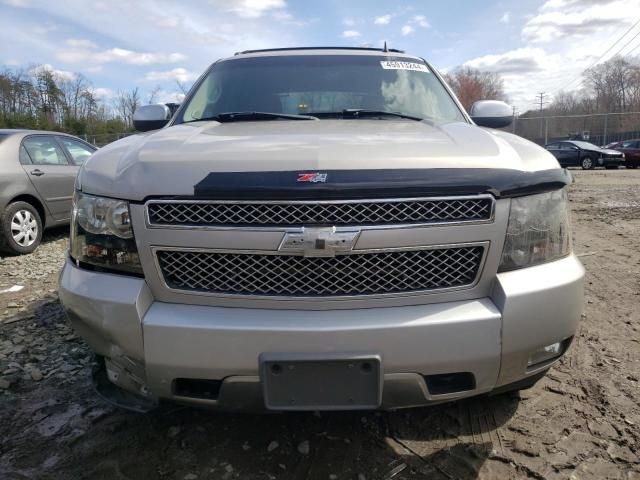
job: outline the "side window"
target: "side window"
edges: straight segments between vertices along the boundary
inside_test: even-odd
[[[21,164],[24,165],[28,165],[32,163],[28,153],[24,145],[20,145],[19,155],[19,159]]]
[[[31,159],[31,163],[35,165],[69,165],[66,157],[64,153],[53,137],[42,135],[36,135],[24,139],[23,144],[27,151]]]
[[[78,141],[65,137],[58,137],[59,140],[67,150],[72,158],[74,165],[80,166],[87,160],[94,150],[88,146]]]
[[[547,144],[547,149],[550,150],[557,150],[558,148],[558,144],[549,144],[548,146]]]
[[[621,143],[621,145],[619,144],[615,147],[613,148],[634,148],[634,143],[636,142],[630,141],[626,141]]]

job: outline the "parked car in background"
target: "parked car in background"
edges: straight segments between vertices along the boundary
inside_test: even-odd
[[[615,150],[621,152],[625,155],[625,166],[628,168],[638,168],[640,165],[640,139],[632,139],[608,144],[605,148]]]
[[[618,168],[618,166],[624,165],[624,154],[618,151],[599,147],[586,141],[568,140],[566,141],[554,142],[546,145],[546,149],[554,155],[562,167],[579,166],[586,170],[602,166],[608,169]]]
[[[97,148],[75,137],[58,132],[0,129],[0,249],[6,252],[22,254],[32,252],[40,243],[44,229],[69,223],[74,183],[79,168]]]

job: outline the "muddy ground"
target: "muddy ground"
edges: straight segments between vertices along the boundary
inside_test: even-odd
[[[117,410],[102,402],[90,387],[91,353],[74,334],[63,315],[56,296],[57,276],[67,242],[64,229],[48,233],[43,246],[30,256],[5,258],[0,261],[0,291],[15,285],[25,286],[21,291],[0,293],[0,478],[5,479],[243,479],[448,479],[503,478],[640,479],[640,170],[574,172],[577,180],[571,189],[576,250],[588,271],[584,319],[568,355],[536,387],[520,394],[475,399],[428,408],[386,413],[277,414],[265,415],[219,414],[176,406],[144,415]]]

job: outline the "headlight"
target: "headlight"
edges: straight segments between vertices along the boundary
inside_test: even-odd
[[[562,189],[551,192],[521,197],[512,199],[507,232],[499,271],[507,271],[526,267],[558,259],[569,254],[571,250],[569,223],[568,203],[566,191]]]
[[[70,255],[77,263],[103,270],[141,275],[142,271],[130,219],[129,204],[125,201],[89,195],[76,191],[73,201],[72,220],[70,243]]]

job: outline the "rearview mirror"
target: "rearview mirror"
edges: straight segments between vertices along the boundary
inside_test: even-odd
[[[171,110],[167,105],[161,104],[152,104],[139,107],[134,113],[133,120],[134,128],[139,131],[147,131],[160,129],[165,126],[171,117]]]
[[[511,124],[513,120],[513,108],[504,102],[495,100],[482,100],[474,103],[471,108],[470,115],[473,121],[480,126],[494,128],[500,128],[505,127]]]

